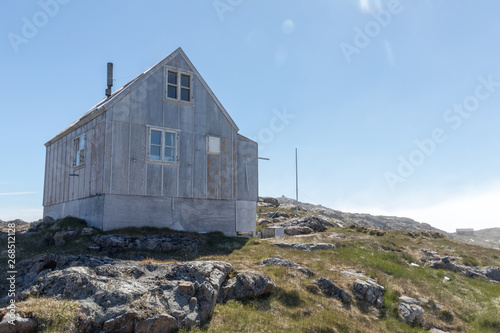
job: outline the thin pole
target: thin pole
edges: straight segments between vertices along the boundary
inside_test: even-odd
[[[299,209],[298,192],[298,158],[297,147],[295,150],[296,169],[296,214],[298,217],[299,213]]]

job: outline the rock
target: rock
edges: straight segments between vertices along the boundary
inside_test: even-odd
[[[360,279],[356,279],[353,284],[353,291],[354,295],[358,300],[366,302],[377,307],[382,307],[384,300],[383,295],[386,289],[381,285],[377,284],[374,280],[368,279],[365,281]]]
[[[292,236],[298,235],[309,234],[313,233],[313,230],[310,228],[306,226],[290,226],[284,228],[285,234]]]
[[[400,301],[398,305],[398,310],[404,322],[410,325],[420,325],[423,321],[423,316],[424,312],[418,300],[405,296],[399,297]]]
[[[272,244],[281,248],[291,248],[300,250],[305,251],[309,251],[320,250],[336,248],[336,244],[326,243],[276,243]]]
[[[245,273],[240,273],[235,277],[227,281],[222,288],[219,300],[220,302],[224,302],[230,299],[242,299],[255,298],[264,295],[273,293],[276,289],[275,283],[268,277],[257,273],[249,272],[243,272]]]
[[[3,318],[0,324],[0,333],[29,332],[35,331],[38,326],[37,322],[31,318],[25,318],[21,317],[17,312],[12,317],[8,312]],[[9,321],[15,323],[10,325]]]
[[[178,328],[177,320],[174,317],[167,314],[160,314],[137,323],[135,329],[135,333],[166,333],[175,332]]]
[[[95,233],[96,230],[93,228],[85,227],[84,229],[83,227],[81,234],[84,235],[89,235]]]
[[[350,303],[352,298],[350,294],[348,292],[334,284],[331,280],[327,279],[328,278],[321,277],[320,279],[310,282],[313,284],[317,285],[324,295],[328,297],[335,297],[339,299],[344,303]]]
[[[65,245],[66,241],[71,238],[76,236],[78,232],[76,231],[60,231],[56,233],[55,233],[53,238],[56,246],[61,246]]]
[[[275,266],[281,266],[288,267],[292,269],[296,270],[310,277],[314,275],[314,273],[308,269],[304,267],[298,265],[298,264],[288,260],[282,258],[278,256],[275,256],[264,260],[260,266],[262,267]]]
[[[49,216],[45,216],[42,221],[42,223],[46,226],[50,226],[56,222],[53,218]]]
[[[279,203],[277,199],[270,197],[263,197],[259,199],[263,200],[261,201],[263,202],[271,205],[275,207],[278,207],[279,205]]]
[[[312,216],[308,216],[299,219],[297,218],[279,224],[285,227],[285,231],[290,228],[290,233],[299,234],[305,234],[315,232],[324,232],[328,226],[333,227],[334,224],[320,218]],[[300,233],[301,230],[304,233]]]
[[[271,223],[271,221],[266,219],[259,218],[257,221],[258,225],[262,225]]]
[[[104,250],[120,250],[133,249],[160,252],[165,252],[183,249],[188,249],[193,251],[197,251],[199,240],[195,237],[188,235],[159,235],[151,234],[140,237],[126,237],[118,235],[98,235],[93,237],[92,240]]]
[[[430,329],[429,332],[432,333],[449,333],[449,331],[445,331],[434,327]]]
[[[500,283],[500,267],[490,266],[485,267],[481,268],[460,264],[455,262],[457,258],[451,258],[446,256],[445,257],[441,257],[429,261],[429,267],[435,269],[443,269],[455,272],[459,272],[465,276],[470,278],[474,278],[478,277],[483,278],[495,283]]]
[[[136,262],[89,256],[45,255],[18,263],[18,270],[24,272],[18,279],[19,292],[18,296],[20,301],[32,295],[43,297],[50,297],[74,299],[80,302],[85,319],[81,324],[84,331],[137,332],[170,332],[182,327],[188,329],[199,325],[210,318],[223,285],[229,290],[229,296],[246,297],[254,297],[271,292],[275,289],[275,285],[269,278],[253,273],[240,273],[231,284],[235,288],[227,288],[227,278],[233,267],[228,263],[217,261],[184,262],[171,265],[140,264]]]

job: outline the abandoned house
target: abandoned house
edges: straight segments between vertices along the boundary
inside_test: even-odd
[[[200,232],[220,231],[229,236],[256,232],[256,204],[258,197],[258,144],[238,133],[238,127],[183,51],[179,48],[174,52],[112,94],[112,64],[108,64],[108,87],[105,98],[60,133],[46,143],[46,159],[43,204],[45,215],[56,219],[72,216],[86,220],[87,225],[105,230],[146,226]]]

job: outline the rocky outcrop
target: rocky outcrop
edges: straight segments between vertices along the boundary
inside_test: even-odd
[[[10,314],[4,316],[0,323],[0,333],[28,332],[32,332],[36,330],[38,325],[36,321],[31,318],[25,318],[21,317],[17,312],[11,316]]]
[[[310,251],[321,250],[337,248],[335,244],[327,243],[275,243],[272,245],[282,248],[289,248],[296,249],[304,251]]]
[[[340,299],[342,302],[347,304],[351,303],[352,298],[350,294],[346,291],[338,286],[330,280],[326,278],[322,277],[320,279],[310,282],[319,287],[323,294],[328,297],[334,297]]]
[[[377,284],[376,282],[371,279],[364,280],[356,279],[353,284],[353,291],[354,295],[358,300],[366,302],[377,307],[382,307],[384,300],[383,295],[386,289],[381,285]]]
[[[106,250],[122,251],[128,249],[153,251],[158,252],[165,252],[186,249],[196,251],[200,241],[195,237],[187,235],[158,235],[152,234],[139,237],[127,237],[119,235],[102,235],[94,236],[92,239],[101,249]]]
[[[333,227],[334,224],[325,220],[324,219],[312,216],[309,216],[298,219],[299,218],[292,219],[286,222],[278,224],[281,226],[283,226],[286,234],[292,236],[302,234],[309,234],[313,232],[324,232],[326,229],[326,227]]]
[[[458,263],[456,258],[445,256],[443,257],[434,257],[428,261],[430,268],[439,269],[443,269],[455,272],[459,272],[467,277],[474,278],[483,278],[492,282],[496,283],[500,283],[500,267],[488,266],[480,268],[473,266],[469,266]]]
[[[279,256],[275,256],[270,258],[269,258],[262,261],[263,262],[259,265],[262,267],[275,266],[280,266],[289,267],[289,268],[300,272],[304,274],[309,277],[313,276],[314,274],[312,271],[293,262],[282,258]]]
[[[67,240],[76,236],[77,236],[78,232],[73,230],[68,230],[66,231],[60,231],[55,233],[53,238],[56,246],[64,246]]]
[[[42,297],[61,297],[80,301],[80,310],[84,319],[80,324],[79,331],[130,332],[170,332],[180,328],[191,328],[209,320],[218,298],[225,301],[232,298],[252,298],[273,292],[276,287],[271,279],[257,273],[240,273],[231,279],[227,279],[232,270],[232,264],[219,261],[196,261],[165,265],[141,264],[136,262],[97,257],[85,256],[44,255],[35,259],[19,263],[19,271],[27,272],[19,278],[19,300],[35,295]]]
[[[418,300],[405,296],[398,297],[400,301],[398,304],[398,310],[400,315],[404,322],[408,324],[413,326],[422,324],[424,317],[423,318],[424,312]]]
[[[243,272],[245,273],[240,273],[235,277],[227,281],[222,287],[219,296],[219,302],[224,302],[230,299],[246,299],[258,297],[272,293],[276,290],[276,286],[270,278],[254,272]]]

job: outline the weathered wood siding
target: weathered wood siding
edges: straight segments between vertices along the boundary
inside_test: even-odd
[[[74,131],[63,137],[46,148],[46,169],[45,173],[43,205],[45,206],[52,205],[97,195],[104,193],[103,188],[104,176],[103,172],[105,144],[104,146],[105,132],[105,115],[101,115]],[[75,154],[74,147],[74,139],[83,134],[84,132],[86,136],[85,155],[85,161],[84,166],[74,167],[73,162]]]

